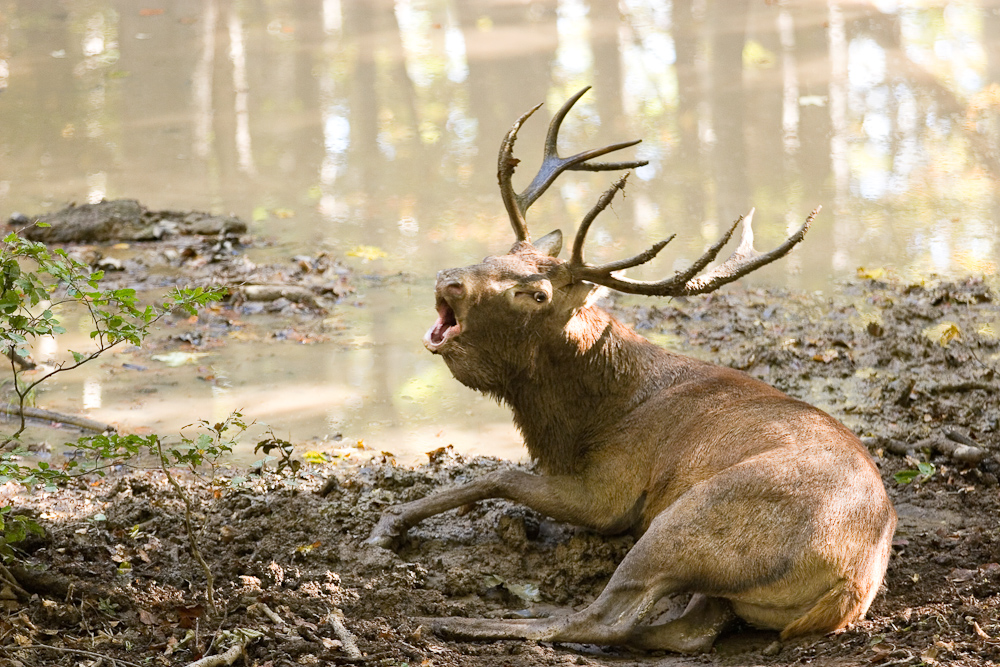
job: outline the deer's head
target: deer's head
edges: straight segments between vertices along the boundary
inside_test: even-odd
[[[635,145],[639,140],[598,148],[561,159],[557,152],[558,133],[563,119],[589,87],[572,96],[552,118],[545,141],[542,167],[522,193],[515,192],[511,180],[518,161],[512,154],[519,127],[542,105],[532,108],[516,121],[502,142],[498,160],[498,178],[502,197],[517,239],[508,254],[488,257],[478,264],[439,272],[436,287],[438,319],[423,340],[432,353],[441,354],[458,380],[473,388],[496,391],[497,377],[510,377],[511,371],[530,370],[541,342],[582,335],[587,340],[586,322],[576,321],[598,284],[626,293],[666,296],[686,296],[710,292],[785,255],[803,238],[818,209],[810,214],[802,228],[774,250],[764,254],[753,249],[752,213],[738,219],[727,232],[687,269],[659,282],[634,281],[617,273],[652,260],[674,236],[660,242],[639,255],[601,265],[588,264],[583,257],[584,241],[593,221],[625,185],[627,174],[611,185],[581,222],[568,261],[558,258],[564,237],[557,230],[532,243],[524,214],[564,170],[599,171],[630,169],[646,165],[647,161],[593,162],[594,158]],[[702,274],[730,239],[740,222],[744,222],[740,244],[727,261]]]

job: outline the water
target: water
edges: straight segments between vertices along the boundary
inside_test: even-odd
[[[199,380],[197,366],[124,373],[115,357],[39,399],[48,407],[80,410],[134,428],[174,429],[197,417],[215,418],[236,406],[293,440],[342,438],[411,457],[442,444],[517,457],[518,439],[504,410],[460,387],[418,341],[434,318],[431,289],[434,272],[507,250],[513,237],[496,189],[495,160],[500,139],[517,116],[540,100],[547,104],[521,131],[517,185],[522,188],[537,167],[548,114],[582,86],[594,85],[566,121],[561,139],[562,153],[634,138],[644,142],[622,155],[651,161],[631,178],[626,198],[600,217],[586,247],[593,262],[623,257],[675,232],[679,236],[655,262],[631,274],[645,280],[667,275],[696,255],[732,220],[755,205],[758,248],[774,246],[817,205],[825,207],[803,247],[746,281],[821,291],[860,268],[885,268],[904,276],[996,273],[1000,123],[1000,4],[992,2],[761,3],[631,0],[615,3],[554,0],[533,3],[327,0],[287,3],[0,0],[0,215],[46,212],[70,203],[133,196],[152,208],[186,208],[236,213],[288,256],[323,249],[345,258],[362,273],[407,274],[390,286],[360,281],[360,307],[344,306],[331,316],[338,335],[316,346],[232,340],[203,360],[214,382]],[[570,174],[534,205],[527,218],[536,237],[556,227],[569,233],[612,178],[607,174]],[[55,342],[57,356],[70,344],[69,338]]]

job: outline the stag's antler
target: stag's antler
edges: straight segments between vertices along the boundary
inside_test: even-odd
[[[514,191],[511,179],[519,160],[513,157],[513,148],[519,128],[542,104],[537,105],[517,119],[503,140],[498,158],[498,179],[503,200],[518,241],[531,241],[524,215],[528,208],[537,200],[562,172],[567,170],[598,171],[630,169],[649,164],[645,160],[610,163],[592,163],[587,161],[618,150],[638,144],[641,140],[626,142],[582,152],[567,158],[559,158],[557,151],[558,135],[562,121],[573,106],[591,87],[587,86],[571,97],[557,112],[550,123],[544,146],[543,162],[537,174],[527,188],[520,195]]]
[[[784,256],[803,239],[821,206],[812,211],[801,228],[778,247],[767,253],[761,253],[753,247],[752,221],[754,209],[734,222],[728,231],[685,271],[676,273],[673,277],[655,282],[638,281],[616,276],[614,272],[646,263],[658,254],[675,236],[655,244],[648,250],[631,258],[596,266],[585,264],[583,257],[583,243],[591,224],[598,214],[608,206],[616,193],[624,188],[626,177],[622,177],[605,193],[582,221],[575,239],[569,267],[575,280],[582,280],[605,286],[622,292],[652,296],[687,296],[710,292]],[[710,264],[729,240],[740,222],[744,222],[739,246],[725,262],[702,275],[697,275]]]

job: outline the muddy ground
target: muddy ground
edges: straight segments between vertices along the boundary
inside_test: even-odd
[[[258,474],[236,489],[222,482],[236,473],[224,471],[214,481],[185,476],[201,551],[215,578],[216,614],[207,607],[205,576],[187,548],[183,504],[159,472],[129,472],[81,479],[54,492],[21,493],[9,485],[2,497],[38,519],[47,533],[23,543],[23,561],[9,568],[31,599],[0,595],[0,665],[183,665],[230,648],[238,630],[252,630],[240,665],[360,664],[389,665],[895,665],[980,665],[1000,663],[1000,298],[995,285],[976,279],[909,284],[869,273],[822,296],[777,290],[745,291],[734,285],[709,297],[606,304],[641,333],[686,353],[739,368],[830,411],[856,431],[869,446],[901,518],[885,586],[863,622],[840,634],[779,642],[776,634],[738,626],[707,655],[688,657],[577,645],[506,641],[476,643],[444,641],[413,620],[420,616],[514,616],[580,608],[594,599],[634,541],[629,537],[607,538],[552,521],[506,501],[490,501],[432,518],[412,530],[398,554],[361,544],[384,509],[510,463],[438,451],[418,470],[398,466],[385,456],[361,450],[326,464],[306,463],[295,475]],[[664,602],[663,615],[684,604],[680,598]]]

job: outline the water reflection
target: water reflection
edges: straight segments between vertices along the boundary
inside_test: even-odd
[[[1000,122],[1000,5],[994,0],[938,2],[725,2],[714,0],[624,0],[620,3],[568,0],[509,3],[492,0],[316,0],[292,3],[183,0],[145,8],[123,0],[0,0],[0,216],[110,197],[137,197],[151,207],[208,209],[253,219],[256,233],[276,239],[290,254],[320,248],[341,255],[362,244],[385,251],[375,270],[414,275],[416,298],[378,305],[344,325],[377,342],[369,361],[350,368],[359,379],[340,386],[370,388],[390,413],[378,420],[403,425],[401,387],[424,410],[448,412],[442,378],[420,385],[428,366],[417,341],[431,314],[429,294],[432,273],[505,249],[512,239],[495,187],[495,151],[511,120],[539,100],[551,109],[585,84],[595,85],[564,125],[563,151],[643,136],[634,154],[650,161],[593,233],[588,254],[597,262],[629,254],[676,231],[678,236],[658,262],[637,272],[638,278],[657,278],[697,254],[720,227],[755,205],[760,246],[773,244],[818,204],[826,206],[809,240],[791,259],[755,275],[752,280],[818,290],[861,266],[892,266],[897,272],[996,272]],[[534,206],[529,222],[537,235],[558,227],[568,232],[608,182],[608,175],[572,175]],[[518,145],[524,180],[538,164],[544,121],[526,125]],[[335,363],[317,383],[339,383],[345,369]],[[507,423],[498,409],[488,419]]]

